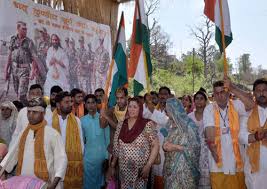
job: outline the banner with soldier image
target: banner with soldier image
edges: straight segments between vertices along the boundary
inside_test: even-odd
[[[25,103],[27,96],[27,92],[30,84],[37,83],[43,85],[45,95],[49,96],[50,88],[55,85],[59,85],[65,90],[70,90],[73,88],[80,88],[86,93],[91,93],[98,87],[104,88],[108,68],[111,61],[111,35],[109,26],[96,23],[66,12],[55,10],[49,7],[37,4],[29,0],[0,0],[0,89],[0,100],[6,96],[13,100],[17,99]]]

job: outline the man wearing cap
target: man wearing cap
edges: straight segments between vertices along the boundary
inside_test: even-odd
[[[35,62],[37,56],[36,52],[36,48],[34,45],[33,41],[29,38],[27,36],[27,26],[25,22],[19,21],[17,23],[17,35],[12,36],[10,42],[9,50],[8,61],[6,68],[6,75],[4,79],[9,80],[12,73],[13,79],[14,89],[17,95],[19,100],[24,103],[27,101],[27,94],[29,82],[29,80],[31,72],[31,64]]]
[[[46,75],[48,70],[47,69],[46,62],[47,52],[50,46],[50,44],[46,28],[44,27],[42,27],[39,31],[41,35],[40,41],[38,45],[37,52],[37,54],[43,69],[41,71],[44,73],[36,75],[36,83],[40,84],[42,87],[44,84],[46,79]]]
[[[107,74],[108,69],[110,61],[110,56],[109,52],[105,49],[104,44],[104,38],[100,38],[99,41],[99,46],[96,50],[94,59],[95,58],[94,62],[96,63],[96,86],[99,87],[104,87],[106,81],[105,78]]]
[[[24,130],[27,126],[29,122],[27,116],[27,107],[23,107],[18,114],[17,119],[16,127],[13,133],[12,138],[12,139],[9,146],[12,146],[17,139],[21,132],[25,131]],[[28,94],[28,101],[32,100],[34,98],[38,97],[42,97],[43,95],[43,91],[42,87],[38,84],[33,84],[32,86],[31,84]],[[28,105],[28,102],[27,103]]]
[[[52,34],[51,39],[51,45],[52,45],[48,50],[46,62],[47,68],[48,66],[48,71],[47,76],[44,87],[45,91],[44,91],[46,96],[49,96],[51,87],[55,85],[61,86],[60,87],[64,90],[68,90],[70,89],[69,80],[69,61],[67,55],[64,51],[61,45],[60,40],[60,39],[57,34]]]
[[[67,166],[67,158],[63,142],[59,133],[55,130],[48,126],[46,121],[44,120],[46,105],[43,98],[33,98],[29,103],[27,107],[27,115],[29,123],[25,130],[20,134],[19,139],[12,147],[1,163],[1,169],[4,168],[7,172],[11,172],[17,163],[16,174],[21,175],[37,177],[48,183],[48,189],[63,189],[63,181],[65,174]]]
[[[82,90],[86,92],[84,93],[89,93],[90,75],[89,69],[88,54],[86,49],[85,48],[85,44],[84,37],[80,35],[79,42],[80,47],[79,47],[77,52],[78,64],[78,75],[79,85]]]

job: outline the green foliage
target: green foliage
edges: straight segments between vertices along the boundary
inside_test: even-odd
[[[183,62],[185,65],[186,71],[185,69],[186,74],[196,74],[194,75],[199,76],[203,73],[204,69],[204,64],[202,60],[197,56],[193,57],[193,55],[187,55],[183,57]]]
[[[185,94],[192,94],[198,90],[202,85],[203,87],[204,79],[203,74],[202,76],[198,76],[195,78],[194,85],[194,92],[193,89],[193,79],[191,74],[187,74],[184,76],[178,76],[171,72],[167,70],[161,69],[157,69],[153,74],[153,90],[157,90],[156,91],[162,86],[167,86],[173,91],[174,91],[176,96],[181,96]]]

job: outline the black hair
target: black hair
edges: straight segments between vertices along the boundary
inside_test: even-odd
[[[54,93],[58,93],[64,90],[60,87],[61,86],[56,85],[54,86],[50,89],[50,94]]]
[[[60,92],[56,95],[55,100],[56,103],[60,103],[65,97],[71,97],[71,94],[67,91],[64,91]]]
[[[86,102],[90,97],[90,99],[94,99],[95,102],[97,102],[97,99],[95,95],[93,94],[89,94],[85,96],[84,100],[85,104]]]
[[[34,84],[30,86],[29,91],[36,89],[40,89],[43,93],[43,87],[42,89],[41,85],[37,84]]]
[[[253,91],[255,91],[255,88],[258,86],[256,85],[263,84],[267,85],[267,79],[265,78],[260,78],[256,80],[253,84]]]
[[[22,104],[20,101],[16,100],[12,102],[16,107],[18,112],[23,108],[24,108],[23,102]]]
[[[183,99],[187,97],[192,105],[193,102],[193,100],[191,96],[192,95],[183,95],[182,98]]]
[[[167,86],[163,86],[159,88],[159,93],[161,90],[165,90],[168,91],[168,94],[171,95],[171,91]]]
[[[70,93],[72,98],[73,97],[74,97],[78,94],[84,93],[83,92],[83,91],[77,88],[73,88],[75,89],[72,89]]]
[[[208,99],[206,93],[201,90],[200,90],[195,93],[193,98],[195,102],[195,100],[197,95],[202,95],[205,99],[206,102]]]
[[[96,92],[103,92],[104,95],[105,93],[105,92],[103,88],[100,88],[96,89],[94,93],[96,94]]]
[[[214,82],[213,85],[213,89],[217,87],[223,87],[224,86],[224,82],[221,80]]]
[[[207,93],[205,89],[202,87],[200,87],[199,91],[201,91],[205,93],[206,94]]]
[[[150,95],[154,95],[158,97],[158,93],[156,91],[152,91],[151,90]]]
[[[123,87],[119,87],[118,89],[117,87],[116,94],[122,92],[123,92],[125,96],[128,96],[128,92],[127,88]]]

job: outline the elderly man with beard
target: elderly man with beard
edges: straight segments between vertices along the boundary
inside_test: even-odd
[[[240,130],[239,139],[240,143],[245,145],[247,152],[245,156],[245,168],[244,166],[245,178],[246,184],[248,189],[262,189],[267,188],[265,184],[267,179],[267,165],[266,161],[267,157],[267,80],[263,78],[256,80],[253,85],[253,91],[256,102],[253,108],[250,112],[247,120],[247,124],[242,125]],[[248,103],[251,104],[252,102]]]
[[[48,49],[46,62],[48,70],[47,76],[44,87],[45,91],[45,95],[48,96],[51,88],[52,86],[57,85],[59,86],[64,90],[68,91],[70,89],[69,80],[69,61],[67,55],[62,48],[60,43],[60,39],[56,34],[52,34],[51,38],[51,42],[52,46]]]
[[[82,131],[81,127],[81,123],[78,117],[75,116],[72,112],[72,108],[73,104],[70,92],[62,91],[56,95],[55,99],[57,108],[53,112],[51,119],[47,119],[48,124],[50,125],[60,133],[66,150],[68,161],[68,165],[64,181],[64,189],[78,189],[82,188],[83,180],[83,158],[84,144]]]
[[[0,139],[4,140],[5,144],[8,146],[11,140],[11,138],[16,126],[16,122],[18,114],[18,112],[15,106],[12,102],[8,101],[6,101],[0,104]]]
[[[29,122],[26,126],[26,129],[20,134],[19,138],[10,149],[8,153],[5,157],[1,163],[0,170],[3,168],[8,172],[11,172],[17,163],[16,173],[17,175],[26,176],[31,176],[36,177],[46,182],[48,186],[47,189],[63,189],[63,181],[67,166],[67,158],[63,143],[61,138],[58,132],[47,125],[47,123],[44,119],[46,105],[43,98],[33,98],[28,104],[27,111],[27,115]]]

